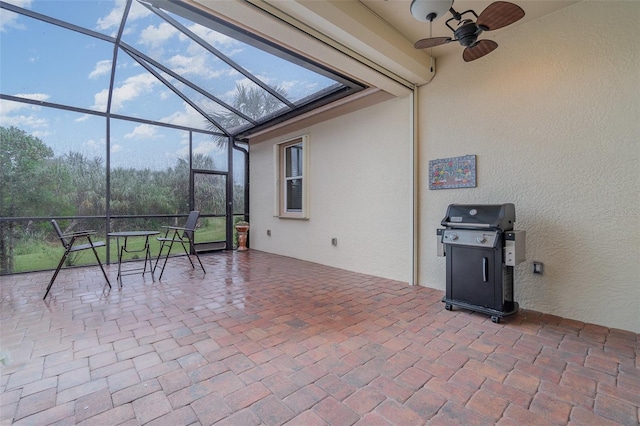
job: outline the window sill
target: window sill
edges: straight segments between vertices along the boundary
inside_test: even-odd
[[[309,217],[307,216],[293,215],[277,215],[276,218],[281,219],[301,220],[309,220]]]

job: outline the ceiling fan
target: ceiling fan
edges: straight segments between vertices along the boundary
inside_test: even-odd
[[[413,0],[410,8],[412,14],[416,19],[427,22],[431,22],[447,11],[446,6],[452,17],[446,21],[446,25],[453,33],[453,37],[432,37],[419,40],[413,45],[417,49],[422,49],[436,47],[456,40],[464,47],[463,58],[466,63],[482,57],[496,49],[498,45],[494,40],[477,40],[483,31],[493,31],[509,25],[524,17],[525,13],[523,9],[513,3],[502,1],[492,3],[478,15],[472,9],[460,13],[453,9],[453,0],[442,1],[418,0]],[[463,19],[463,15],[473,15],[475,21],[469,18]],[[451,21],[457,21],[457,28],[453,28],[450,24]]]

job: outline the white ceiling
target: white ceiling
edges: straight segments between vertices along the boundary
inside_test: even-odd
[[[395,96],[406,95],[408,86],[426,84],[433,78],[435,71],[431,58],[452,54],[459,55],[462,62],[462,47],[457,43],[450,43],[430,49],[418,50],[413,47],[416,41],[429,37],[429,23],[418,21],[410,13],[411,0],[183,0],[197,3],[219,16],[263,37],[359,80],[369,87],[376,87]],[[581,0],[511,0],[525,10],[525,18],[505,28],[483,33],[480,38],[494,39],[499,44],[506,32],[512,31],[519,26],[568,6]],[[492,0],[455,0],[452,7],[461,13],[472,8],[479,16]],[[448,12],[433,23],[432,33],[433,37],[452,37],[451,30],[445,26],[445,21],[452,16]],[[389,76],[393,83],[383,80]],[[336,56],[331,50],[342,54]]]
[[[404,97],[410,94],[413,87],[428,83],[437,71],[430,53],[436,58],[446,55],[459,55],[462,62],[462,48],[457,42],[426,50],[417,50],[413,46],[416,41],[429,37],[429,23],[418,21],[410,13],[410,0],[183,0],[227,21],[321,64],[325,65],[370,87],[363,97],[357,97],[353,104],[341,104],[335,109],[331,105],[321,112],[313,111],[297,125],[303,126],[349,108],[355,109],[392,97]],[[502,37],[519,26],[582,0],[511,0],[525,10],[525,18],[507,27],[482,34],[480,38],[490,38],[500,43]],[[453,8],[461,13],[472,8],[478,15],[493,1],[489,0],[455,0]],[[434,37],[452,36],[451,32],[444,23],[452,15],[447,14],[434,22],[432,32]],[[267,133],[256,139],[272,137]],[[275,130],[285,133],[287,128]],[[284,128],[291,123],[283,123]]]
[[[430,37],[430,24],[416,20],[410,13],[411,0],[357,0],[404,36],[412,44],[421,39]],[[562,0],[558,1],[540,0],[511,0],[525,11],[525,17],[509,27],[512,28],[553,12],[577,2],[579,0]],[[452,7],[460,13],[472,9],[479,15],[493,1],[483,0],[455,0]],[[447,14],[433,22],[432,37],[452,37],[452,31],[446,27],[445,22],[453,15]],[[457,51],[462,56],[462,47],[455,42],[432,49],[432,56],[437,57]],[[454,21],[449,24],[456,29],[456,22]],[[491,33],[487,33],[482,37],[492,37]],[[506,29],[496,30],[496,34]]]

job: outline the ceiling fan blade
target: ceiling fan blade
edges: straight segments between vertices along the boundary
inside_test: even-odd
[[[463,58],[465,62],[469,62],[477,59],[482,57],[496,49],[498,45],[495,41],[491,40],[481,40],[475,44],[466,48],[463,52]]]
[[[477,20],[476,24],[484,30],[489,31],[498,29],[504,27],[513,23],[524,17],[525,13],[523,9],[513,3],[498,1],[489,5],[480,15]]]
[[[439,46],[448,43],[453,40],[449,37],[435,37],[431,38],[423,39],[417,41],[413,46],[417,49],[422,49]]]

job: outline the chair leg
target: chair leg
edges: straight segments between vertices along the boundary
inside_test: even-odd
[[[165,241],[162,241],[160,249],[153,268],[153,272],[154,274],[157,267],[158,262],[162,255],[162,251],[163,251],[165,245]]]
[[[62,266],[68,255],[69,254],[70,248],[66,249],[48,285],[43,300],[45,300]]]
[[[200,258],[196,250],[195,249],[194,241],[191,239],[189,239],[190,249],[192,249],[193,253],[196,257],[202,269],[204,274],[206,274],[206,272],[204,268]]]
[[[101,269],[106,281],[109,286],[109,288],[112,288],[110,282],[102,264],[99,258],[96,250],[90,238],[88,237],[87,237],[91,246],[92,250]]]
[[[195,266],[192,260],[191,261],[190,253],[187,249],[183,241],[181,239],[180,242],[187,257],[192,266],[193,269],[195,269]],[[190,247],[191,249],[190,239],[189,241]]]
[[[159,280],[161,280],[169,256],[173,245],[173,240],[172,240],[169,245],[168,251],[165,257],[160,276],[159,275]]]

